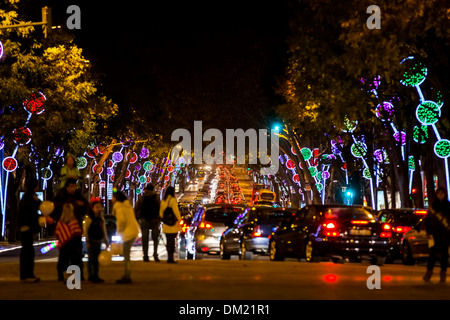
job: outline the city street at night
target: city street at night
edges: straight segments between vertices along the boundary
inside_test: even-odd
[[[210,0],[174,1],[0,0],[0,303],[2,315],[19,300],[44,301],[36,315],[58,310],[52,300],[110,300],[113,308],[99,305],[98,311],[119,309],[118,300],[142,302],[124,309],[131,319],[136,311],[147,311],[149,316],[215,318],[251,315],[250,319],[287,319],[288,314],[298,318],[361,317],[396,318],[387,301],[450,300],[448,269],[450,261],[450,1],[434,0],[369,1],[353,0]],[[423,304],[397,304],[394,309],[402,320]],[[66,310],[90,318],[85,309],[75,307]],[[362,313],[348,302],[367,302]],[[329,308],[321,300],[349,303]]]

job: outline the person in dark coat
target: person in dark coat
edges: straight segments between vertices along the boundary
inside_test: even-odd
[[[18,226],[20,233],[22,247],[20,253],[20,280],[27,282],[40,282],[39,278],[35,277],[34,272],[34,261],[35,255],[33,243],[33,238],[35,234],[40,232],[39,219],[39,214],[38,212],[41,201],[37,197],[36,192],[39,186],[38,181],[34,177],[26,182],[26,190],[22,198],[19,203],[18,214]]]
[[[445,283],[446,281],[446,276],[449,254],[448,252],[450,244],[450,203],[448,200],[446,188],[439,187],[436,191],[434,202],[429,209],[425,222],[426,226],[426,230],[430,241],[435,244],[430,249],[430,253],[427,266],[427,271],[424,277],[424,281],[430,281],[435,263],[439,258],[441,267],[440,282]]]
[[[161,220],[159,216],[160,203],[158,194],[154,192],[154,186],[150,184],[144,188],[144,194],[139,200],[135,208],[137,218],[140,223],[142,237],[143,259],[145,263],[149,261],[148,251],[149,239],[149,232],[151,229],[151,234],[153,242],[153,255],[155,262],[159,262],[158,253],[157,253],[159,242]]]
[[[68,178],[66,182],[66,186],[58,191],[56,195],[53,200],[54,200],[55,209],[51,215],[51,218],[58,222],[61,216],[64,204],[68,203],[72,204],[75,216],[78,222],[79,226],[82,226],[84,218],[89,212],[90,208],[89,202],[82,196],[81,192],[78,188],[76,179]],[[82,260],[83,252],[82,237],[77,235],[73,240],[74,251],[76,252],[73,264],[80,266],[81,272],[81,279],[84,280],[83,269],[83,264]]]

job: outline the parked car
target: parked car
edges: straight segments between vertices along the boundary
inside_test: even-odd
[[[220,238],[225,230],[230,226],[231,226],[236,217],[244,211],[245,206],[239,205],[226,205],[209,204],[199,206],[185,235],[186,245],[186,259],[198,259],[202,258],[203,254],[219,254],[220,250]]]
[[[397,209],[390,209],[382,210],[379,212],[377,217],[380,222],[390,224],[392,232],[391,245],[391,249],[389,253],[387,262],[393,262],[393,260],[400,259],[402,258],[402,246],[403,238],[404,234],[413,228],[427,213],[427,209],[403,208]]]
[[[374,263],[382,265],[390,249],[391,227],[387,224],[380,223],[373,214],[361,207],[338,205],[309,205],[298,211],[289,222],[281,226],[272,234],[269,245],[270,260],[282,260],[287,257],[305,258],[307,262],[319,261],[323,258],[331,259],[335,262],[343,262],[344,258],[355,259],[369,258]]]
[[[286,208],[274,208],[270,206],[254,206],[247,209],[235,219],[234,225],[225,231],[222,235],[220,243],[220,259],[230,259],[230,255],[238,255],[241,260],[252,260],[254,254],[268,254],[269,250],[269,238],[275,228],[285,221],[289,221],[297,210]]]

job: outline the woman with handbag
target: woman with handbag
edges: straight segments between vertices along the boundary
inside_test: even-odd
[[[161,201],[160,212],[160,216],[162,220],[163,224],[163,232],[166,236],[166,247],[168,255],[167,263],[176,263],[174,259],[175,246],[177,234],[181,230],[180,228],[179,221],[181,220],[181,216],[178,207],[177,200],[175,196],[175,189],[172,187],[167,187],[163,200]],[[173,221],[169,221],[168,216],[174,216]]]
[[[117,232],[121,237],[123,242],[123,252],[125,267],[125,272],[123,277],[115,282],[120,284],[131,283],[130,256],[132,245],[135,239],[139,234],[140,231],[138,223],[135,216],[134,210],[126,196],[121,192],[113,190],[113,196],[112,200],[113,204],[113,214],[116,218]]]

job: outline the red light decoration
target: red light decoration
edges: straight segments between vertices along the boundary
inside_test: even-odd
[[[297,183],[300,182],[300,179],[298,174],[295,174],[293,177],[293,181]]]
[[[138,155],[134,152],[132,152],[131,155],[130,164],[134,164],[137,160],[138,159]],[[126,160],[128,160],[130,156],[130,153],[127,153],[126,156]]]
[[[16,144],[20,145],[24,145],[28,144],[31,140],[32,133],[30,129],[25,127],[20,127],[22,128],[17,128],[13,130],[13,134],[15,135],[14,140]]]
[[[170,178],[167,174],[164,178],[164,181],[169,181],[170,179]]]
[[[288,160],[286,163],[286,167],[291,170],[295,168],[295,164],[293,160]]]
[[[4,170],[8,172],[12,172],[16,170],[18,167],[18,163],[16,159],[12,157],[7,157],[3,160],[2,165]]]
[[[41,114],[45,110],[44,106],[44,102],[47,98],[40,92],[36,93],[32,93],[30,99],[25,100],[23,103],[25,110],[32,114],[37,115]]]
[[[170,167],[169,165],[167,169],[168,171],[169,172],[173,172],[174,168],[174,167],[170,165]]]

